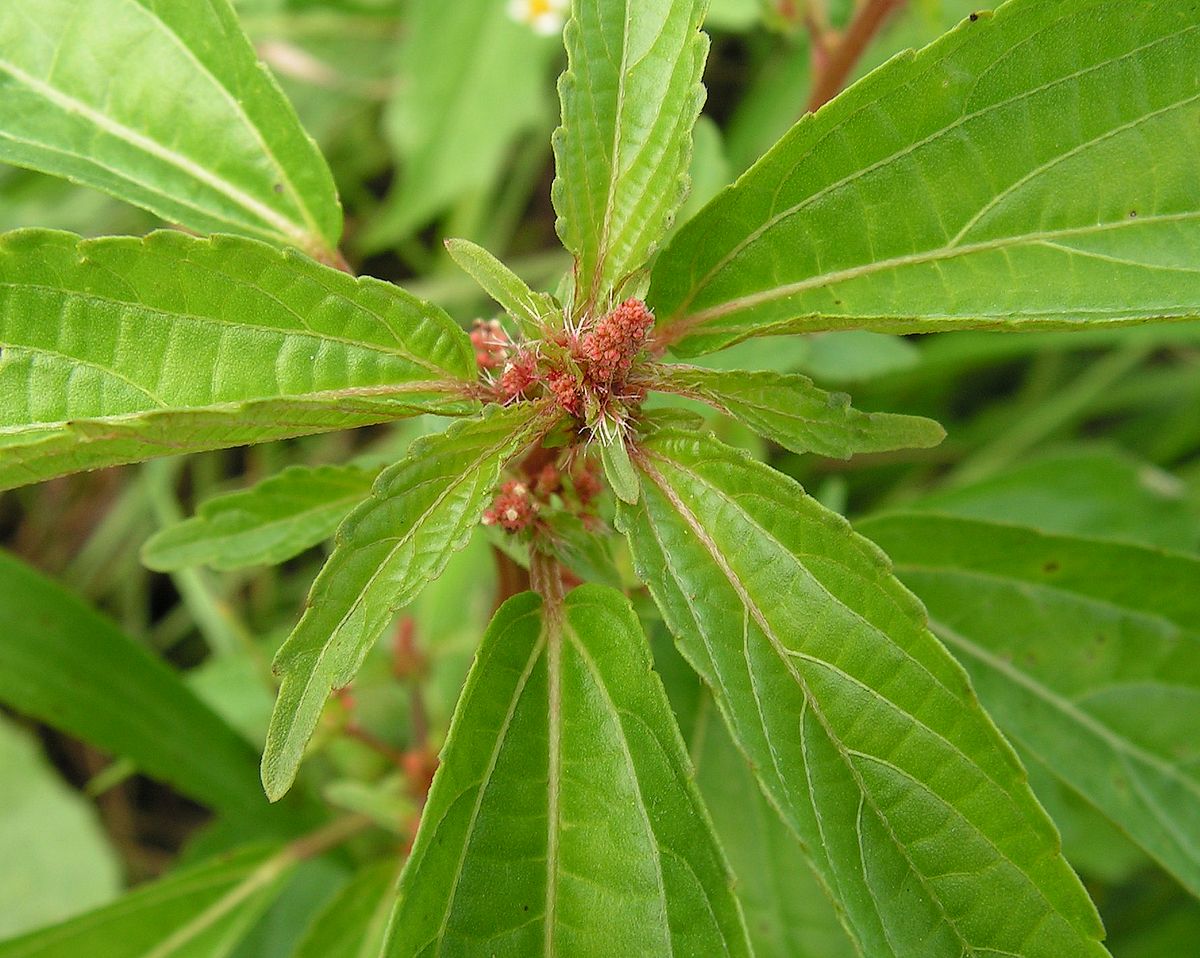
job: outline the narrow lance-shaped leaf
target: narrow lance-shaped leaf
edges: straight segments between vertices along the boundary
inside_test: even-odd
[[[860,327],[900,333],[962,328],[1072,327],[1200,316],[1200,102],[1200,9],[1182,3],[1111,0],[1011,0],[992,14],[978,14],[920,53],[897,57],[792,129],[753,169],[688,223],[657,261],[648,300],[660,318],[660,334],[685,356],[710,351],[751,335]]]
[[[393,958],[418,958],[446,953],[473,958],[573,955],[748,955],[748,948],[730,878],[695,789],[683,745],[638,622],[624,596],[609,588],[592,585],[577,589],[560,605],[526,592],[499,609],[484,639],[461,698],[402,883],[388,953]]]
[[[441,310],[376,279],[356,279],[295,254],[277,251],[258,242],[230,237],[198,240],[173,232],[158,232],[144,239],[111,238],[85,241],[66,233],[31,230],[0,238],[0,490],[76,471],[178,453],[227,447],[396,419],[422,411],[465,413],[475,407],[462,388],[475,377],[474,357],[466,334]]]
[[[659,368],[655,388],[702,401],[735,418],[762,436],[798,453],[813,452],[824,456],[847,459],[855,454],[909,448],[927,448],[937,445],[946,435],[939,423],[922,417],[883,413],[864,413],[850,406],[850,397],[843,393],[830,393],[815,386],[809,378],[800,375],[758,371],[726,371],[668,364]]]
[[[1099,918],[1077,878],[1063,859],[1054,827],[1029,791],[1021,766],[977,702],[964,672],[926,629],[921,605],[891,576],[884,556],[788,478],[708,437],[663,430],[642,444],[642,505],[619,512],[639,569],[688,659],[710,686],[721,710],[769,796],[812,857],[819,877],[844,912],[847,928],[865,955],[961,958],[963,954],[1018,954],[1026,958],[1103,955]]]
[[[335,549],[313,585],[303,617],[276,656],[274,669],[282,678],[262,760],[262,780],[269,797],[275,801],[290,788],[330,691],[350,684],[368,651],[391,621],[395,612],[412,601],[427,582],[440,575],[450,557],[468,542],[498,482],[502,465],[535,437],[538,429],[547,425],[541,405],[528,403],[505,408],[493,407],[482,417],[458,423],[443,433],[414,442],[407,458],[380,473],[369,498],[352,512],[337,531]]]
[[[871,519],[861,526],[892,555],[900,575],[927,603],[934,630],[967,667],[983,701],[1002,728],[1063,781],[1123,829],[1194,894],[1200,895],[1200,661],[1200,559],[1136,546],[1045,534],[1033,529],[926,514],[898,514]]]
[[[195,516],[160,531],[145,543],[141,556],[147,567],[164,572],[204,564],[220,570],[231,570],[259,564],[278,564],[329,538],[352,508],[368,496],[377,471],[356,466],[322,466],[318,467],[292,466],[249,489],[214,497],[201,504]]]
[[[467,240],[461,239],[450,239],[445,242],[446,249],[457,264],[475,280],[485,292],[515,320],[522,333],[531,340],[542,339],[544,322],[557,316],[561,309],[550,294],[533,292],[522,279],[487,250]]]
[[[552,189],[559,235],[576,260],[576,313],[588,312],[629,273],[642,267],[655,244],[662,238],[686,192],[693,126],[705,96],[700,80],[708,48],[708,38],[698,30],[707,5],[706,0],[576,0],[566,31],[568,66],[559,83],[563,122],[554,137],[557,176]]]
[[[255,752],[246,741],[192,693],[175,672],[76,597],[7,554],[0,551],[0,622],[4,623],[0,647],[0,702],[113,754],[131,759],[142,772],[217,810],[244,818],[268,811],[257,781]]]
[[[0,958],[166,958],[223,958],[229,954],[280,890],[280,882],[292,863],[272,857],[271,847],[243,848],[182,870],[130,893],[111,904],[68,921],[0,943]]]
[[[326,258],[336,249],[341,230],[341,212],[329,169],[270,74],[260,65],[227,0],[179,4],[157,0],[26,0],[0,5],[0,160],[64,176],[142,206],[168,220],[201,232],[232,232],[299,248]]]

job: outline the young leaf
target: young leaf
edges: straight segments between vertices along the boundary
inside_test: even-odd
[[[1004,730],[1136,841],[1193,893],[1200,895],[1200,751],[1195,720],[1200,711],[1200,559],[1136,546],[1054,535],[1020,527],[925,514],[879,516],[861,525],[896,560],[898,572],[928,605],[934,631],[966,665],[985,705]]]
[[[489,296],[512,316],[526,337],[538,341],[544,337],[544,320],[561,312],[552,295],[533,292],[520,277],[484,248],[465,239],[449,239],[444,243],[450,255],[459,266],[472,277]]]
[[[151,569],[166,571],[203,564],[225,571],[260,564],[278,564],[329,538],[352,508],[368,496],[377,471],[359,467],[326,465],[318,467],[292,466],[251,488],[209,499],[198,507],[196,516],[160,531],[143,545],[142,560]]]
[[[296,247],[321,258],[336,250],[341,230],[341,212],[329,169],[270,74],[260,65],[227,0],[198,3],[163,3],[150,0],[89,0],[85,3],[30,0],[0,7],[0,160],[67,177],[147,208],[165,219],[200,232],[232,232]]]
[[[8,555],[0,551],[0,622],[5,623],[0,648],[0,702],[121,757],[132,759],[138,769],[214,809],[246,817],[268,811],[256,778],[256,756],[251,746],[194,695],[173,671],[77,598]]]
[[[699,30],[707,0],[576,0],[566,32],[568,68],[559,81],[563,123],[554,137],[557,177],[552,188],[559,235],[576,260],[576,312],[587,312],[631,272],[641,267],[669,225],[686,192],[693,126],[705,96],[700,80],[709,42]]]
[[[821,391],[806,376],[754,371],[722,371],[668,364],[659,368],[661,377],[655,387],[704,402],[738,420],[761,435],[797,453],[814,452],[824,456],[847,459],[857,453],[933,447],[945,438],[945,432],[936,421],[920,417],[882,413],[865,414],[851,407],[847,394]]]
[[[859,327],[900,333],[963,328],[1074,327],[1200,316],[1200,206],[1194,186],[1200,175],[1200,97],[1194,65],[1200,57],[1200,10],[1177,2],[1130,4],[1120,0],[1011,0],[991,15],[976,15],[920,53],[898,56],[825,107],[800,121],[753,169],[688,223],[658,259],[648,300],[659,318],[659,334],[686,356],[707,352],[752,335]]]
[[[367,653],[399,609],[408,604],[428,581],[438,576],[451,556],[468,542],[497,484],[503,464],[535,436],[542,413],[541,406],[526,403],[506,408],[493,407],[483,417],[458,423],[442,434],[422,438],[413,444],[407,458],[380,473],[369,498],[351,513],[337,530],[335,549],[313,585],[303,617],[276,656],[274,667],[282,679],[262,760],[262,781],[272,802],[289,790],[329,693],[350,684]]]
[[[215,857],[202,864],[174,872],[167,877],[133,891],[112,904],[69,921],[0,943],[0,958],[131,958],[225,958],[272,900],[290,863],[280,863],[270,847],[254,847]]]
[[[1027,958],[1103,955],[1100,920],[1078,880],[1061,856],[1055,829],[1030,792],[1019,764],[976,700],[964,672],[926,629],[921,605],[890,576],[885,557],[788,478],[707,436],[663,430],[642,442],[642,504],[619,512],[640,570],[685,656],[705,679],[772,802],[804,845],[864,955],[960,958],[964,954],[1019,954]]]
[[[639,479],[630,459],[624,436],[619,433],[613,437],[611,442],[600,442],[599,447],[602,466],[607,480],[617,498],[630,504],[636,504],[639,493]]]
[[[497,613],[483,641],[461,699],[402,882],[387,955],[399,958],[440,954],[545,956],[601,953],[616,955],[747,955],[748,949],[731,881],[695,789],[681,740],[638,623],[624,595],[594,584],[574,590],[558,608],[529,592],[511,599]]]
[[[442,311],[378,280],[355,279],[297,255],[231,236],[199,241],[176,232],[160,232],[143,239],[111,238],[87,241],[65,233],[31,230],[0,237],[0,490],[76,471],[184,452],[227,447],[401,418],[419,411],[467,413],[475,404],[463,399],[463,385],[475,379],[475,362],[467,335]]]

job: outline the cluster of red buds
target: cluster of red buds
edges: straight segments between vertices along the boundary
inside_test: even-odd
[[[531,497],[529,488],[525,483],[513,480],[504,483],[489,509],[485,511],[481,522],[486,525],[498,525],[510,532],[520,532],[532,523],[540,507],[539,503]]]
[[[644,347],[654,323],[654,317],[641,300],[631,297],[604,317],[580,339],[579,356],[586,361],[588,378],[596,385],[606,385],[624,380],[632,367],[634,358]]]
[[[489,321],[476,320],[470,336],[470,340],[474,349],[477,366],[482,370],[494,370],[503,367],[509,355],[510,340],[499,321],[494,319]]]
[[[511,533],[517,533],[530,528],[553,502],[587,522],[597,520],[589,507],[603,489],[596,463],[587,459],[579,459],[573,467],[546,463],[531,481],[510,480],[503,483],[482,519],[483,525],[498,526]]]
[[[509,402],[521,396],[538,381],[537,357],[532,351],[521,351],[513,359],[507,363],[498,383],[499,390],[505,402]]]

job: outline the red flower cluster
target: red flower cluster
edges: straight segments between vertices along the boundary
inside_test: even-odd
[[[629,298],[596,324],[582,339],[579,346],[580,356],[588,363],[588,378],[600,385],[622,380],[630,371],[635,357],[645,345],[655,318],[640,299]]]
[[[538,375],[536,356],[532,352],[522,351],[508,363],[499,381],[499,389],[505,402],[510,401],[521,395],[537,381]]]
[[[520,481],[509,481],[504,483],[489,509],[485,511],[481,522],[486,525],[499,525],[509,532],[518,532],[528,527],[534,519],[539,505],[531,498],[528,487]]]
[[[499,320],[476,320],[470,336],[470,340],[475,351],[475,356],[478,367],[482,370],[490,370],[500,368],[506,361],[510,342]]]
[[[546,385],[557,401],[558,405],[565,411],[574,416],[581,416],[583,412],[583,397],[580,386],[574,375],[565,370],[551,370],[546,377]]]

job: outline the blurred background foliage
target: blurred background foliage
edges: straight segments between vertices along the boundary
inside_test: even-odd
[[[316,545],[276,566],[148,572],[139,556],[146,539],[215,495],[246,488],[288,467],[359,461],[367,475],[439,422],[424,420],[69,477],[0,496],[0,543],[23,563],[0,564],[0,629],[22,622],[18,594],[50,589],[62,619],[37,623],[38,641],[54,643],[65,688],[90,688],[92,722],[60,712],[32,692],[16,658],[0,662],[0,939],[112,902],[126,889],[168,875],[139,906],[142,923],[179,924],[168,890],[211,852],[294,837],[326,819],[330,808],[361,813],[380,826],[342,849],[284,869],[238,909],[206,952],[237,957],[355,954],[337,949],[382,930],[390,890],[459,689],[498,592],[494,544],[481,534],[398,621],[395,637],[375,650],[354,685],[328,709],[295,799],[269,808],[261,798],[255,768],[274,694],[267,664],[296,618],[326,549]],[[927,415],[944,423],[950,437],[937,449],[861,457],[848,463],[791,455],[716,417],[712,428],[797,478],[827,505],[854,518],[886,508],[929,510],[1194,553],[1200,552],[1200,325],[1180,325],[1059,334],[954,333],[907,339],[855,332],[752,341],[711,360],[715,365],[802,371],[824,386],[853,392],[858,408]],[[332,165],[346,211],[345,255],[358,271],[400,283],[468,323],[492,311],[476,286],[448,260],[440,240],[461,235],[489,247],[532,284],[552,289],[568,264],[555,239],[549,139],[558,115],[554,81],[564,62],[561,43],[513,20],[503,0],[237,0],[246,29]],[[851,953],[828,907],[714,717],[712,708],[642,602],[665,680],[698,764],[700,782],[738,874],[748,918],[763,955],[834,956]],[[812,53],[803,4],[790,0],[712,0],[707,106],[696,136],[692,192],[680,221],[740,174],[803,113],[810,93]],[[1063,831],[1066,851],[1102,910],[1116,958],[1193,954],[1200,935],[1200,905],[1099,814],[1034,762],[1030,778]],[[138,233],[169,224],[103,195],[22,169],[0,168],[0,229],[48,225],[89,235]],[[910,0],[888,24],[858,67],[864,73],[905,47],[925,44],[977,6],[963,0]],[[835,30],[850,18],[853,0],[830,0],[824,13]],[[258,859],[226,863],[212,881],[237,882]],[[166,715],[153,735],[129,717]],[[177,746],[165,759],[155,734]]]

